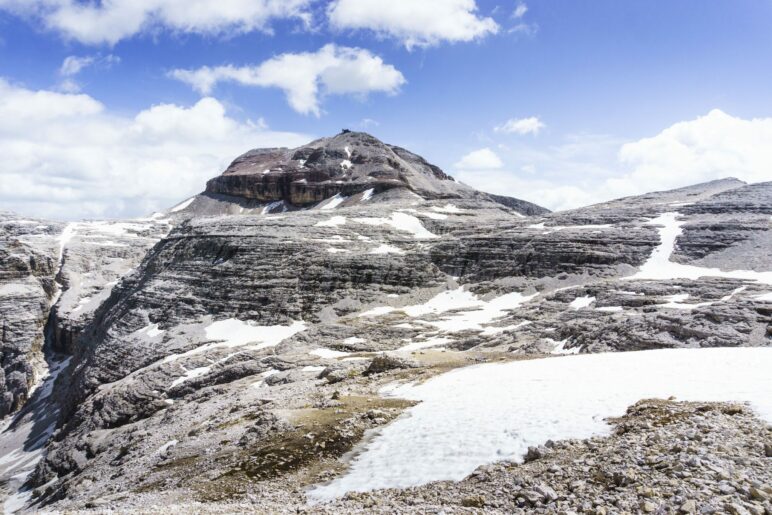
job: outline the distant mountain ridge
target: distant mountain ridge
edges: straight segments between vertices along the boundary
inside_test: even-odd
[[[306,509],[306,489],[345,474],[344,456],[407,409],[409,403],[380,394],[396,382],[420,382],[458,366],[549,356],[701,347],[772,347],[772,183],[745,184],[732,178],[554,213],[518,199],[482,193],[457,182],[416,155],[360,133],[345,133],[295,149],[255,150],[240,157],[202,193],[148,218],[120,221],[48,222],[0,212],[0,352],[0,416],[12,417],[0,441],[0,480],[15,507],[75,511],[176,505],[185,513],[204,506],[221,511],[285,512]],[[356,511],[360,497],[341,498],[331,512]],[[409,489],[395,494],[411,502]],[[490,499],[501,485],[488,485]]]

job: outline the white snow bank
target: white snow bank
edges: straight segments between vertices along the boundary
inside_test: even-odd
[[[466,330],[485,331],[484,325],[504,316],[508,310],[512,310],[537,296],[537,294],[529,295],[524,295],[518,292],[514,292],[493,299],[484,303],[477,309],[450,314],[441,320],[435,321],[430,321],[426,323],[435,327],[441,331],[448,332],[458,332]]]
[[[171,383],[171,387],[174,387],[187,381],[192,379],[206,375],[210,371],[212,367],[210,366],[205,366],[186,370],[184,375],[176,379]]]
[[[569,338],[556,342],[555,340],[547,338],[547,341],[555,346],[554,347],[550,354],[561,355],[567,355],[578,354],[581,350],[581,346],[568,349],[565,348],[565,344],[569,342]]]
[[[769,292],[764,294],[754,297],[754,299],[759,301],[766,302],[772,302],[772,292]]]
[[[434,239],[439,237],[432,233],[425,228],[417,217],[401,212],[393,212],[390,218],[371,218],[365,217],[352,219],[356,222],[372,226],[385,225],[391,226],[397,230],[412,233],[415,239]]]
[[[488,301],[484,301],[462,287],[455,290],[443,291],[425,303],[398,308],[387,306],[380,306],[359,314],[360,317],[378,316],[396,311],[401,311],[411,317],[416,318],[428,315],[432,316],[454,311],[438,320],[423,321],[422,324],[431,325],[444,332],[458,332],[467,330],[482,331],[487,330],[483,326],[505,315],[508,310],[514,309],[537,296],[536,294],[526,296],[518,292],[506,294]]]
[[[323,210],[333,209],[349,198],[340,194],[336,194],[335,196],[327,200],[325,204],[319,208]]]
[[[585,296],[581,297],[576,297],[569,305],[570,308],[577,310],[588,307],[591,304],[597,299],[593,296]]]
[[[174,361],[180,358],[204,353],[216,348],[231,348],[249,345],[246,350],[257,350],[278,345],[282,341],[307,328],[303,322],[294,322],[288,326],[259,326],[250,321],[244,321],[233,318],[215,322],[205,328],[206,338],[210,340],[219,340],[213,343],[203,345],[183,353],[169,355],[162,361],[166,363]]]
[[[365,202],[367,201],[372,197],[374,192],[374,187],[370,189],[366,190],[363,194],[360,200],[360,202]]]
[[[386,244],[382,244],[369,252],[372,254],[393,254],[404,255],[405,251],[397,247],[390,245]]]
[[[411,317],[416,317],[428,314],[441,313],[451,310],[469,308],[482,306],[486,303],[482,301],[473,293],[461,288],[454,290],[443,291],[425,303],[406,307],[402,310]]]
[[[666,303],[658,305],[661,307],[676,309],[692,310],[696,308],[708,306],[715,304],[717,302],[687,303],[683,302],[691,296],[688,294],[676,294],[665,297]],[[737,288],[717,301],[718,302],[728,302],[737,294],[747,289],[747,285]]]
[[[449,213],[456,214],[463,213],[463,211],[453,204],[449,203],[442,207],[432,207],[431,209],[434,211],[444,213]]]
[[[621,306],[605,306],[603,307],[597,307],[596,310],[597,311],[615,313],[624,311],[624,308]]]
[[[194,201],[196,197],[192,197],[188,199],[177,205],[170,210],[170,212],[177,212],[182,210],[188,207]]]
[[[570,356],[474,366],[449,372],[417,385],[405,385],[391,389],[392,395],[421,402],[383,429],[355,458],[347,474],[329,484],[317,487],[310,492],[310,498],[321,501],[338,497],[350,491],[365,491],[377,488],[403,488],[440,480],[461,480],[480,465],[507,459],[520,460],[529,446],[542,444],[549,439],[586,438],[610,433],[610,428],[604,420],[608,417],[622,415],[628,406],[643,398],[676,396],[680,400],[709,401],[748,401],[764,420],[772,421],[772,348],[713,348],[709,349],[674,349]]]
[[[334,216],[326,221],[321,221],[315,224],[315,226],[320,227],[332,227],[346,224],[346,218],[342,216]]]
[[[145,335],[151,338],[154,338],[161,335],[165,333],[165,331],[159,329],[159,325],[156,323],[153,324],[150,324],[134,332],[136,333],[134,334]]]
[[[674,250],[678,236],[682,233],[682,225],[686,222],[676,220],[680,213],[670,212],[646,222],[650,225],[659,225],[660,243],[654,250],[648,260],[641,267],[639,272],[623,279],[634,280],[645,279],[658,280],[681,279],[698,279],[702,277],[719,277],[750,280],[772,285],[772,271],[759,272],[746,270],[723,271],[715,268],[708,268],[686,265],[670,261],[671,256]]]

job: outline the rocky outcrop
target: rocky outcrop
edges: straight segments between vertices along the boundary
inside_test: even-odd
[[[528,215],[545,213],[546,209],[524,201],[501,196],[487,196],[457,182],[438,167],[429,163],[421,157],[405,149],[384,143],[366,133],[344,131],[336,136],[317,140],[296,149],[276,148],[252,150],[236,159],[222,175],[207,182],[206,193],[210,195],[225,195],[264,202],[285,202],[292,206],[308,206],[338,195],[349,197],[363,192],[380,193],[395,188],[404,188],[426,199],[484,197]]]
[[[41,377],[44,365],[43,354],[43,330],[49,315],[50,304],[57,291],[55,279],[58,268],[55,236],[61,225],[35,220],[23,219],[8,213],[0,213],[0,326],[2,330],[0,337],[0,418],[19,409],[27,399],[31,388]]]

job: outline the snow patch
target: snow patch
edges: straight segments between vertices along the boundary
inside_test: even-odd
[[[160,330],[158,323],[153,323],[155,324],[150,324],[134,332],[134,334],[145,335],[151,338],[154,338],[161,335],[165,333],[165,330]]]
[[[170,212],[177,212],[182,210],[188,207],[194,201],[196,197],[195,196],[188,199],[177,205],[170,210]]]
[[[249,345],[246,350],[257,350],[278,345],[282,341],[306,329],[305,323],[297,321],[288,326],[263,326],[255,325],[250,321],[244,321],[232,318],[214,322],[205,328],[206,338],[210,340],[219,340],[213,343],[206,344],[180,354],[173,354],[164,358],[163,363],[173,362],[178,359],[204,353],[216,348],[231,348]]]
[[[361,202],[365,202],[371,199],[372,197],[374,192],[374,188],[373,188],[366,190],[363,194],[361,199],[360,200]]]
[[[326,221],[321,221],[315,224],[316,227],[333,227],[343,225],[346,223],[346,218],[342,216],[334,216]]]
[[[456,214],[465,212],[453,204],[449,203],[442,207],[432,207],[431,209],[436,212]]]
[[[393,254],[404,255],[406,252],[399,248],[391,245],[386,244],[382,244],[369,252],[372,254]]]
[[[704,401],[748,401],[764,420],[772,422],[772,348],[712,348],[708,349],[672,349],[570,356],[480,365],[451,371],[422,383],[384,388],[384,393],[419,402],[403,416],[381,429],[378,435],[360,449],[345,475],[328,484],[316,487],[308,493],[314,501],[330,500],[351,491],[366,491],[378,488],[405,488],[439,480],[461,480],[481,465],[503,460],[521,460],[529,446],[539,445],[549,440],[582,439],[611,433],[606,418],[624,414],[627,407],[643,398],[667,398],[674,394],[679,400]]]
[[[333,209],[349,198],[339,193],[325,201],[324,205],[320,206],[320,209],[325,210]]]
[[[597,299],[593,296],[585,296],[581,297],[576,297],[569,305],[570,308],[577,310],[588,307],[591,304]]]
[[[189,380],[206,375],[210,371],[212,367],[210,366],[201,367],[195,368],[189,370],[185,370],[185,375],[182,376],[176,379],[171,383],[171,387],[177,386]]]
[[[401,212],[393,212],[390,218],[357,218],[353,219],[355,222],[374,226],[383,225],[391,226],[397,230],[412,233],[415,239],[434,239],[439,237],[427,230],[421,223],[419,219],[414,216]]]
[[[749,280],[772,285],[772,271],[759,272],[744,270],[735,270],[726,272],[715,268],[707,268],[681,264],[671,261],[670,258],[674,250],[678,236],[683,232],[682,227],[685,222],[676,220],[680,213],[674,212],[668,212],[645,223],[649,225],[659,225],[660,243],[654,250],[647,261],[640,267],[639,273],[623,278],[629,280],[639,280],[644,279],[655,280],[688,279],[694,280],[704,277],[720,277]]]
[[[554,345],[554,347],[550,354],[561,355],[571,355],[578,354],[581,350],[581,346],[568,349],[565,348],[566,343],[568,343],[570,339],[565,339],[557,342],[549,338],[545,340]]]

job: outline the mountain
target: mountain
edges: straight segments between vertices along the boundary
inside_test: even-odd
[[[411,401],[381,394],[395,382],[421,381],[470,364],[510,362],[558,355],[676,348],[769,347],[772,342],[770,231],[772,183],[748,184],[729,179],[554,213],[525,201],[474,191],[416,155],[362,133],[346,132],[294,149],[258,149],[240,156],[200,194],[164,212],[139,220],[61,224],[1,214],[0,306],[3,319],[3,407],[9,425],[0,437],[0,451],[22,465],[0,467],[0,477],[11,494],[9,506],[69,510],[176,506],[182,511],[205,509],[198,502],[225,511],[293,511],[306,505],[306,490],[345,474],[341,457],[356,447],[368,431],[386,426],[412,405]],[[431,482],[419,499],[403,504],[409,489],[363,497],[351,494],[330,507],[331,512],[375,509],[370,501],[403,510],[413,502],[422,506],[445,488]],[[453,485],[455,508],[482,506],[500,485],[466,491],[469,480]],[[762,423],[750,415],[741,420],[704,422],[717,430]],[[660,408],[685,424],[696,408],[673,405]],[[627,420],[644,442],[652,430],[631,411]],[[597,445],[610,453],[622,443],[612,439]],[[551,494],[542,488],[538,502],[548,510]],[[687,435],[689,427],[675,424],[672,434]],[[501,510],[523,508],[515,498]],[[763,472],[742,469],[764,482]]]

